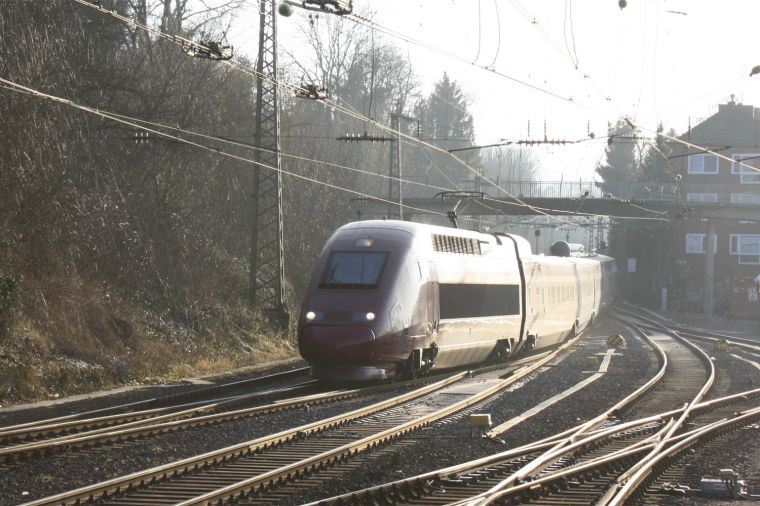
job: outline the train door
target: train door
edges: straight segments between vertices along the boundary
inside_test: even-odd
[[[436,266],[434,262],[428,262],[427,305],[426,303],[428,328],[428,335],[431,336],[432,342],[436,342],[438,338],[438,327],[440,319],[439,291],[437,272]]]
[[[597,315],[601,309],[601,296],[600,292],[602,275],[602,266],[601,262],[594,267],[593,285],[593,291],[594,311]]]
[[[573,263],[574,283],[573,282],[575,293],[575,302],[576,314],[575,319],[576,325],[583,321],[583,304],[581,294],[581,272],[579,272],[579,267],[577,263]]]

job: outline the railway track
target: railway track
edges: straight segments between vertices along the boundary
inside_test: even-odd
[[[303,408],[396,390],[411,388],[433,382],[438,376],[432,376],[404,382],[349,389],[326,390],[315,381],[308,381],[285,388],[238,396],[209,403],[202,402],[168,408],[132,413],[128,417],[136,417],[135,421],[125,421],[124,415],[115,415],[122,423],[114,427],[109,426],[88,430],[84,430],[68,435],[58,435],[65,430],[66,424],[76,424],[79,428],[90,420],[64,422],[63,427],[57,425],[32,427],[35,433],[56,435],[45,439],[0,447],[0,462],[11,463],[35,456],[49,455],[54,452],[71,451],[77,448],[92,448],[124,441],[131,441],[159,434],[226,422],[291,409]],[[5,442],[14,437],[15,431],[0,432],[0,441],[6,436]],[[256,404],[236,409],[239,404]],[[99,426],[107,421],[96,420]],[[22,429],[19,433],[24,434],[27,429]]]
[[[760,353],[760,340],[749,339],[720,333],[702,329],[697,329],[675,323],[664,318],[657,314],[630,304],[624,306],[617,309],[631,317],[636,318],[642,322],[640,325],[647,328],[658,330],[666,329],[688,339],[693,339],[702,341],[718,347],[725,346],[728,348],[737,348],[741,350],[753,353]]]
[[[253,378],[198,388],[183,392],[66,415],[0,427],[0,448],[16,442],[30,441],[105,427],[112,427],[121,424],[153,417],[169,412],[231,399],[245,394],[232,395],[237,391],[244,391],[248,393],[251,389],[308,376],[308,366],[287,371],[260,376]]]
[[[359,391],[329,392],[321,398],[319,394],[312,394],[318,387],[316,381],[309,380],[287,387],[210,400],[197,401],[188,403],[90,418],[68,419],[54,419],[27,424],[22,424],[0,428],[0,463],[10,463],[27,458],[80,447],[91,447],[171,431],[294,407],[309,402],[319,403],[335,398],[359,395]],[[299,395],[303,402],[287,402],[286,396]],[[255,407],[235,409],[240,406],[251,404]]]
[[[644,484],[654,476],[653,471],[672,448],[682,444],[693,446],[718,432],[740,427],[758,416],[756,399],[760,396],[760,389],[708,402],[702,401],[713,385],[715,375],[709,358],[692,344],[664,334],[649,336],[639,329],[641,336],[660,352],[662,368],[649,382],[592,421],[553,437],[488,458],[322,501],[319,504],[371,504],[389,502],[396,504],[425,504],[525,502],[540,504],[593,504],[600,501],[618,504],[642,489]],[[748,402],[748,412],[733,416],[733,405]],[[689,431],[679,430],[689,418]],[[675,397],[672,389],[683,391]],[[727,417],[732,420],[715,421]]]
[[[635,457],[649,448],[645,446],[615,458],[608,456],[614,452],[622,453],[634,443],[641,443],[663,425],[663,420],[684,412],[680,409],[619,425],[599,429],[589,433],[590,441],[578,440],[575,445],[579,449],[593,442],[593,445],[587,452],[569,456],[555,466],[547,466],[544,477],[526,481],[504,491],[502,496],[491,498],[496,502],[543,504],[594,504],[608,486],[611,473],[624,471],[626,465],[634,462]],[[385,503],[439,505],[473,501],[480,495],[481,500],[486,499],[486,494],[527,465],[559,444],[571,434],[577,432],[580,426],[548,438],[484,458],[406,479],[315,502],[310,505],[381,504]],[[735,411],[737,406],[760,399],[760,389],[700,403],[694,411],[701,416],[713,417]],[[610,438],[609,444],[600,447],[598,442]]]
[[[618,415],[644,417],[650,414],[665,412],[676,406],[691,403],[697,403],[708,393],[715,383],[715,369],[710,357],[702,350],[687,340],[676,334],[671,334],[660,331],[654,332],[637,326],[635,327],[640,334],[646,334],[646,339],[661,351],[661,356],[665,362],[668,374],[663,376],[662,382],[645,397],[638,400],[647,402],[634,402],[621,409]]]
[[[573,344],[573,340],[554,351],[532,358],[533,364],[523,366],[515,365],[484,368],[479,374],[464,372],[399,396],[337,416],[194,457],[28,503],[33,505],[52,504],[67,504],[98,499],[107,504],[131,504],[148,502],[152,504],[204,504],[224,501],[262,489],[270,489],[317,469],[323,469],[372,449],[474,404],[518,381],[545,364]]]

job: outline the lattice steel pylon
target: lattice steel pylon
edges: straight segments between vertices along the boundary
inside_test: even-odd
[[[283,224],[280,137],[280,116],[277,83],[276,0],[259,0],[260,16],[259,49],[257,67],[256,112],[254,144],[261,149],[256,150],[255,161],[276,169],[266,168],[257,164],[254,169],[252,226],[250,264],[250,301],[253,307],[283,325],[287,325],[288,316],[283,294],[284,277]]]

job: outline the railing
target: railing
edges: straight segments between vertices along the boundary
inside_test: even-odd
[[[455,181],[456,187],[450,182],[423,180],[402,183],[403,198],[431,198],[439,191],[424,185],[436,186],[451,190],[472,191],[482,191],[490,198],[608,198],[624,200],[674,202],[681,202],[689,206],[711,205],[734,206],[760,206],[760,185],[732,185],[636,182],[550,181],[498,181],[498,187],[481,181],[477,182],[470,179]]]

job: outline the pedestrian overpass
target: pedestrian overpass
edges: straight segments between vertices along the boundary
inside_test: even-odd
[[[648,182],[628,182],[504,181],[491,185],[470,180],[459,182],[455,190],[437,191],[420,182],[403,181],[400,201],[405,219],[413,219],[414,215],[432,212],[446,214],[454,210],[459,217],[472,217],[502,215],[522,216],[533,215],[582,216],[595,215],[635,218],[668,219],[690,215],[702,218],[718,218],[742,220],[758,220],[760,208],[760,190],[744,185],[691,184]],[[398,216],[400,206],[388,204],[388,195],[381,195],[378,200],[369,196],[354,200],[355,208],[360,215],[383,216]]]

